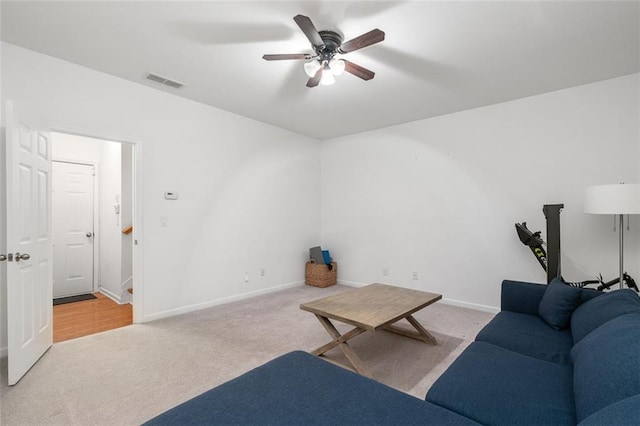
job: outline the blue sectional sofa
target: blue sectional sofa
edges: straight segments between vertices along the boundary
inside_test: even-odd
[[[544,285],[504,280],[502,284],[501,311],[479,334],[430,389],[424,401],[343,369],[304,352],[286,354],[182,404],[150,420],[151,425],[174,424],[343,425],[410,425],[414,424],[447,425],[487,424],[524,425],[625,425],[640,424],[640,297],[631,290],[618,290],[606,293],[574,288],[559,282]]]

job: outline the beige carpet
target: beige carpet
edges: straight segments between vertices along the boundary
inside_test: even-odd
[[[176,405],[291,350],[311,351],[330,339],[313,314],[299,310],[300,303],[350,289],[341,285],[323,289],[301,286],[288,290],[179,316],[110,331],[78,339],[55,344],[15,387],[7,387],[6,358],[1,361],[0,385],[1,399],[0,425],[86,425],[109,424],[118,425],[139,424]],[[430,386],[493,316],[487,313],[450,306],[437,302],[414,315],[438,340],[440,345],[434,346],[386,332],[366,333],[351,340],[351,345],[377,380],[404,392],[423,398]],[[330,353],[338,359],[341,355],[337,348]],[[350,328],[338,326],[342,331]]]

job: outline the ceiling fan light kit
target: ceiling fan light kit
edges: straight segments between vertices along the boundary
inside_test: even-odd
[[[340,59],[333,58],[329,63],[329,67],[334,75],[337,76],[341,75],[344,72],[345,68],[345,64],[344,60]]]
[[[329,68],[328,65],[325,65],[322,74],[320,84],[325,85],[331,85],[335,83],[335,78],[333,74]]]
[[[336,76],[340,75],[345,71],[366,81],[372,79],[375,73],[363,67],[335,56],[339,54],[342,55],[366,47],[384,40],[385,34],[382,30],[376,29],[343,43],[341,35],[333,31],[318,31],[313,24],[309,17],[301,15],[295,15],[294,20],[306,36],[310,42],[315,54],[265,54],[262,58],[268,61],[279,60],[296,60],[303,59],[307,61],[303,67],[305,72],[309,77],[306,86],[312,88],[319,84],[326,85],[334,84]]]
[[[319,61],[316,60],[316,59],[312,59],[307,62],[305,62],[304,67],[305,72],[309,77],[313,77],[318,71],[322,66]]]

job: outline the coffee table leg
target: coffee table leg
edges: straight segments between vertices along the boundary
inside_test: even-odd
[[[384,330],[419,340],[436,345],[438,344],[436,338],[430,333],[412,316],[408,315],[406,318],[409,323],[414,327],[417,332],[413,332],[393,325],[389,325],[383,328]]]
[[[409,315],[406,319],[418,332],[421,335],[425,338],[430,341],[434,344],[437,345],[438,343],[435,337],[424,328],[413,316]]]
[[[353,366],[355,370],[358,374],[370,377],[363,365],[362,361],[348,344],[347,341],[348,340],[366,331],[366,330],[357,327],[348,332],[343,335],[338,331],[328,318],[316,314],[316,316],[325,329],[334,340],[326,344],[312,352],[315,355],[320,356],[329,350],[337,346]]]

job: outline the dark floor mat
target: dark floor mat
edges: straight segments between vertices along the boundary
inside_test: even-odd
[[[72,296],[53,299],[53,304],[54,306],[64,304],[87,300],[96,299],[97,297],[92,294],[82,294],[80,295]]]

